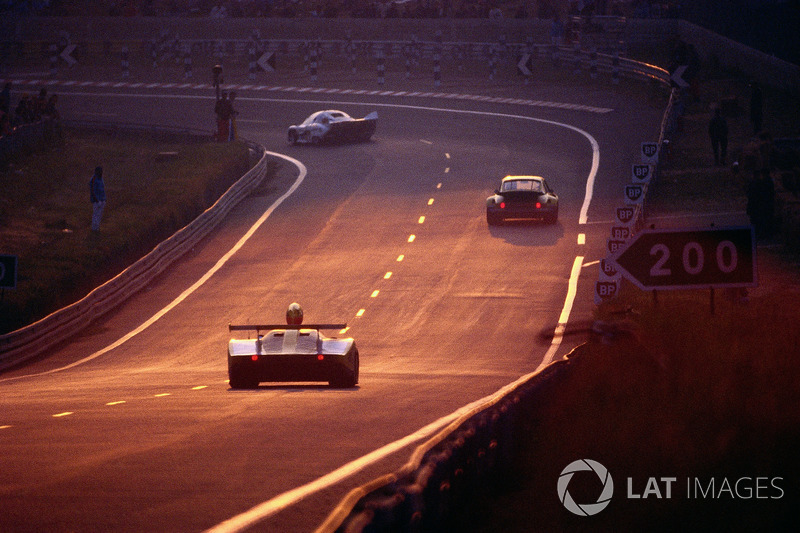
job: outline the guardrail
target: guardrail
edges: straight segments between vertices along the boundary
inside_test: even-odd
[[[569,358],[578,356],[583,345],[574,349],[563,361],[556,361],[508,392],[498,402],[491,402],[474,412],[469,413],[446,428],[438,435],[417,448],[408,462],[397,471],[380,477],[348,493],[317,529],[316,533],[354,533],[382,531],[401,531],[434,532],[445,530],[452,509],[468,504],[481,487],[493,488],[506,475],[513,471],[516,445],[514,433],[524,416],[526,407],[542,388],[569,370]],[[680,112],[680,92],[673,88],[662,119],[658,142],[659,155],[668,134],[674,127],[676,113]],[[645,78],[669,85],[669,75],[665,70],[638,63],[633,70]],[[638,229],[644,224],[643,210],[639,209],[636,214]]]
[[[18,364],[43,352],[77,333],[142,289],[216,227],[234,206],[251,193],[261,182],[266,174],[269,157],[264,146],[248,143],[251,149],[262,154],[257,164],[226,191],[215,203],[189,224],[161,243],[149,253],[115,277],[94,290],[81,300],[61,309],[34,323],[9,333],[0,336],[0,370]],[[169,133],[188,133],[187,130],[146,127],[150,131],[157,130]]]

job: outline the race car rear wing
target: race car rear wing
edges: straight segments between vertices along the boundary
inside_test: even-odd
[[[316,330],[341,329],[345,329],[348,324],[337,324],[311,324],[289,325],[285,324],[247,325],[237,325],[229,324],[229,331],[238,331],[255,330],[258,332],[265,330],[309,329]]]

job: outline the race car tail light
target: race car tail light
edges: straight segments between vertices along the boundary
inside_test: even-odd
[[[536,209],[541,209],[542,205],[541,202],[537,202],[536,205]]]
[[[258,355],[252,355],[251,358],[252,361],[258,361]]]
[[[499,204],[501,209],[505,209],[506,205],[505,202],[502,202]]]
[[[324,355],[322,354],[318,354],[317,357],[318,361],[323,361],[324,359]]]

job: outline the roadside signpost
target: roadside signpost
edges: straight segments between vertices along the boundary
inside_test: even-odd
[[[654,142],[642,142],[641,145],[641,160],[643,164],[656,164],[658,159],[658,143]]]
[[[632,177],[633,183],[649,183],[651,175],[652,174],[650,165],[642,164],[633,164],[632,167]]]
[[[756,257],[754,231],[751,226],[690,229],[642,230],[629,241],[617,247],[610,257],[620,274],[642,290],[703,289],[742,287],[752,287],[757,285]]]

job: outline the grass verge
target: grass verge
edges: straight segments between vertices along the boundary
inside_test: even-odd
[[[46,151],[25,156],[0,174],[0,186],[4,192],[0,204],[0,253],[18,256],[17,289],[5,291],[0,307],[0,333],[11,331],[34,321],[82,297],[94,288],[120,272],[178,229],[187,224],[213,203],[228,187],[252,167],[248,146],[239,142],[223,144],[167,135],[93,131],[76,129],[66,131],[62,143]],[[89,178],[96,165],[102,165],[108,199],[99,234],[90,233],[91,207],[89,200]]]

